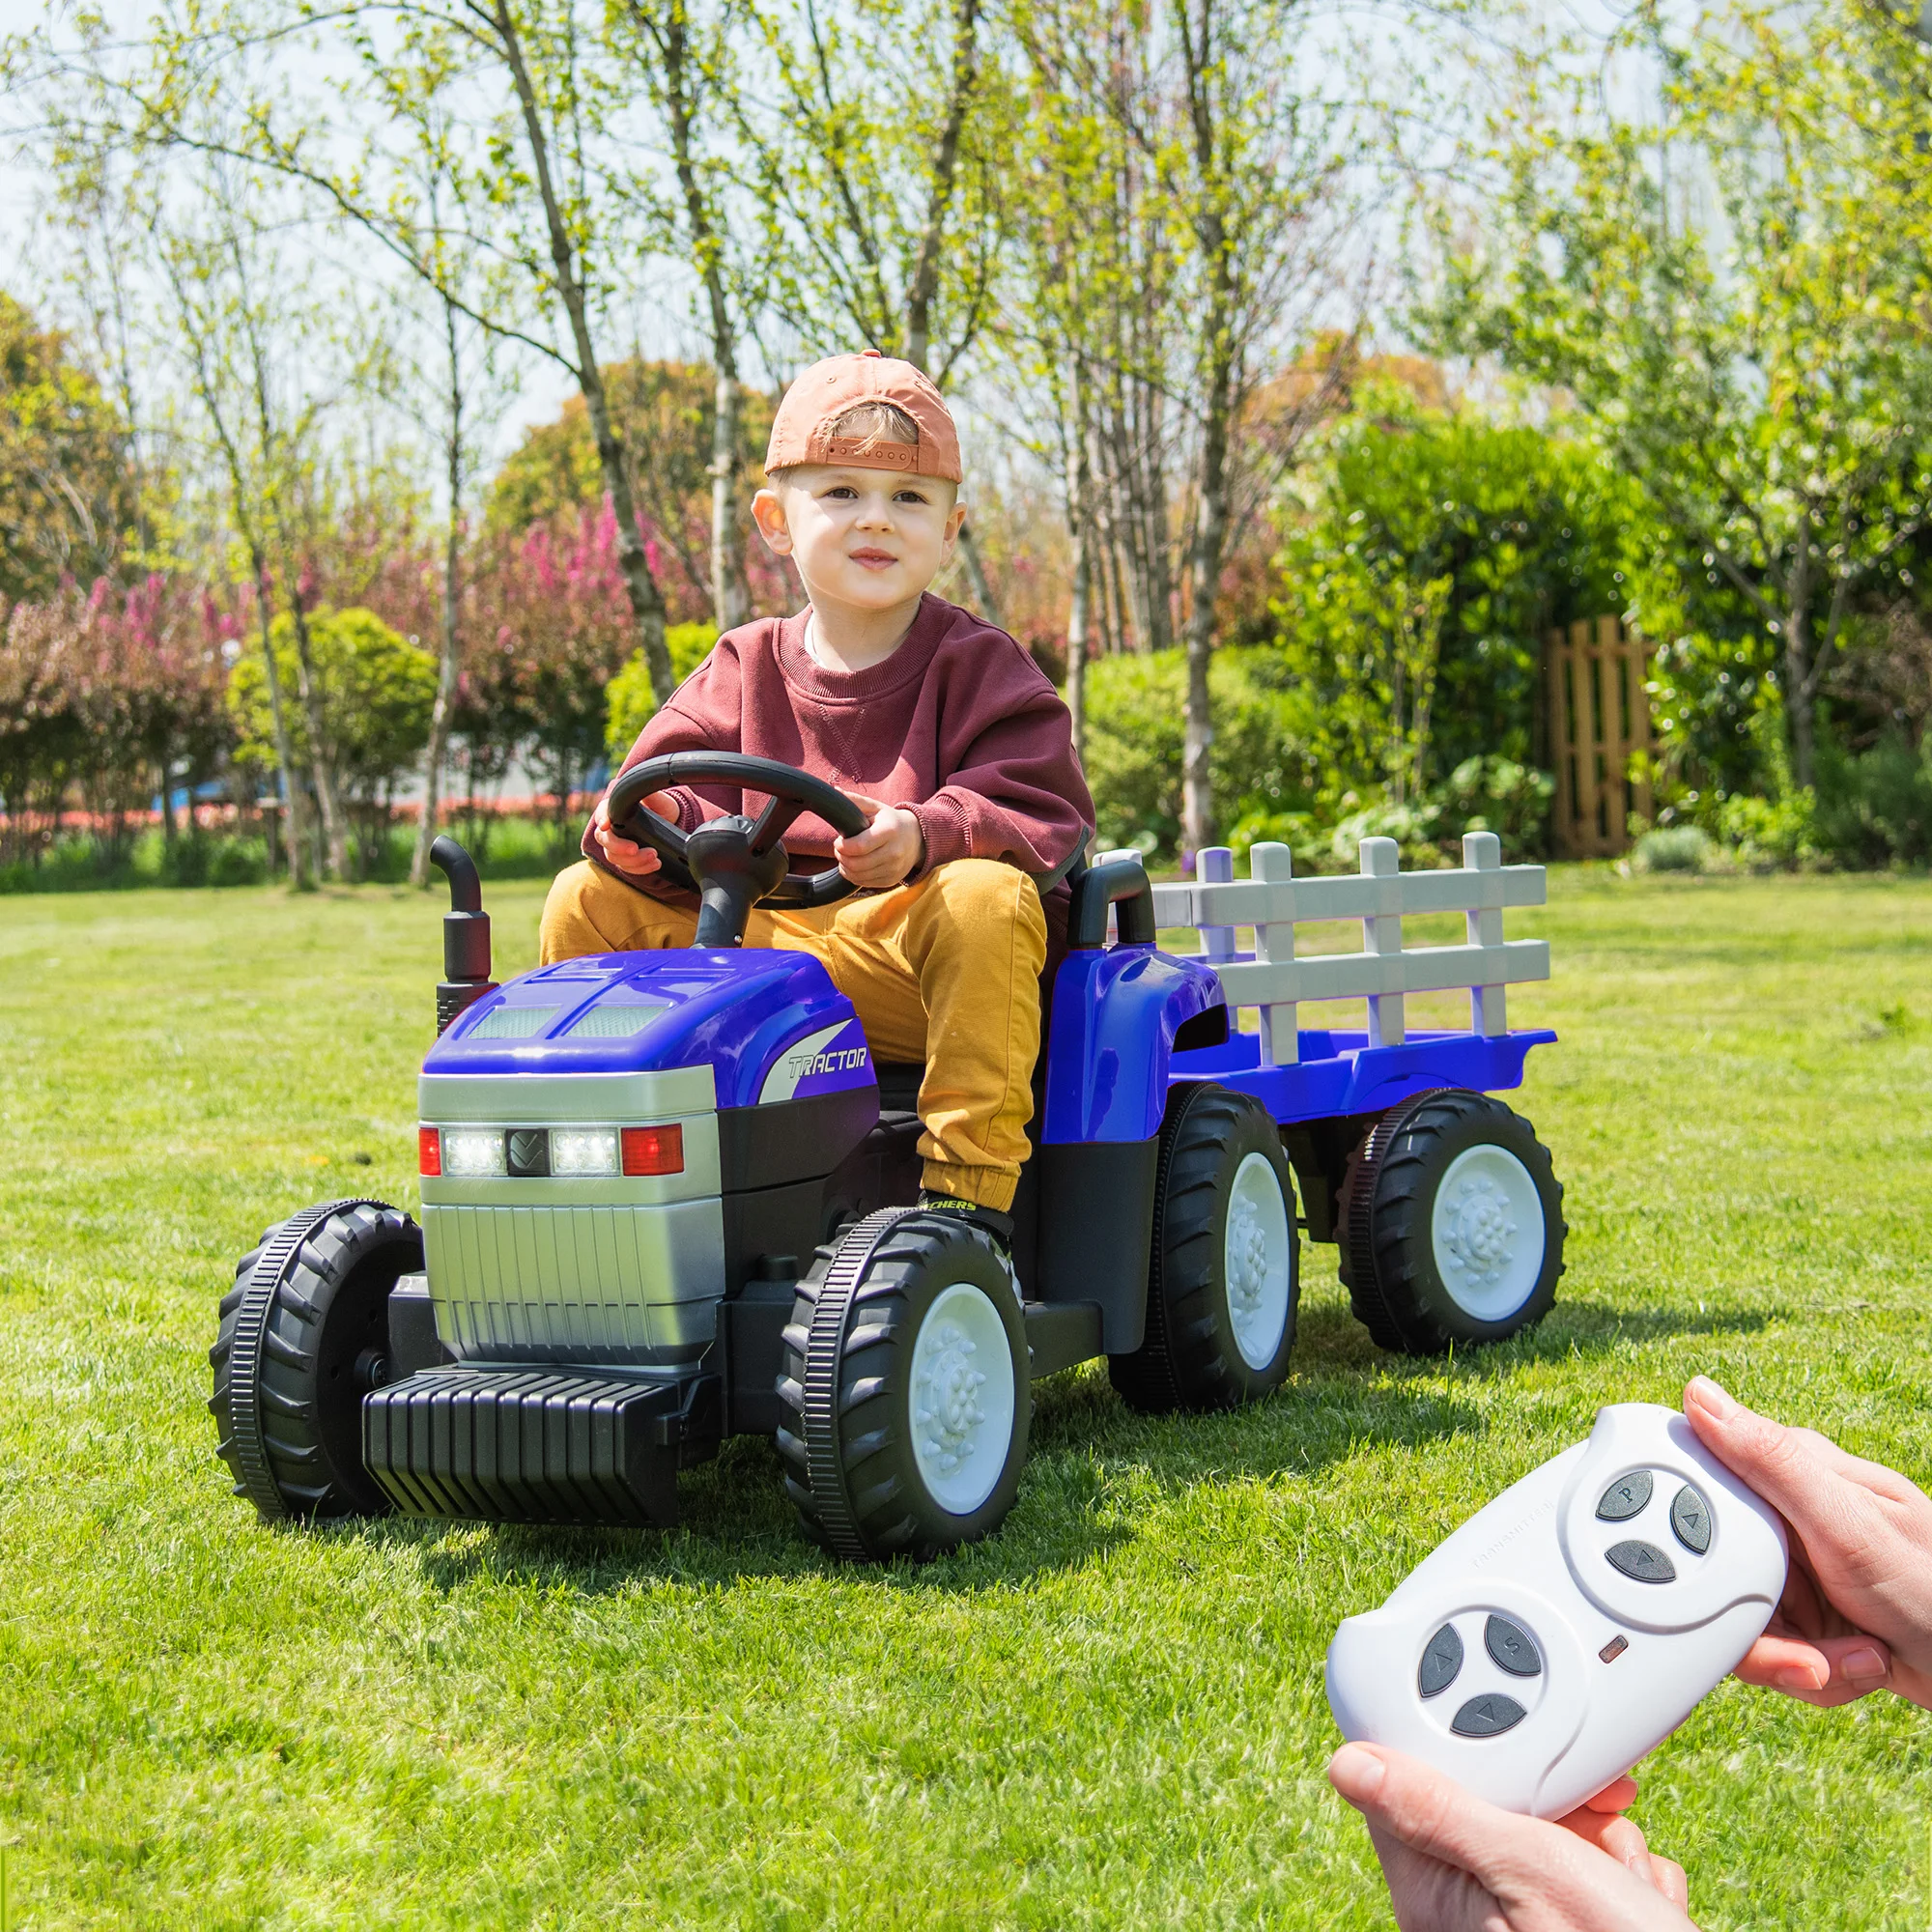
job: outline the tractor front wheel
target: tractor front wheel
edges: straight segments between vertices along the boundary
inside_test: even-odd
[[[357,1200],[325,1203],[271,1228],[237,1266],[235,1285],[221,1301],[218,1335],[210,1351],[214,1385],[209,1406],[219,1431],[218,1452],[235,1478],[236,1493],[251,1499],[264,1520],[380,1515],[392,1506],[366,1472],[361,1456],[361,1406],[364,1395],[390,1379],[387,1299],[400,1275],[423,1266],[422,1234],[412,1219],[384,1202]]]
[[[843,1230],[800,1285],[785,1341],[787,1367],[777,1387],[792,1417],[776,1439],[788,1464],[786,1486],[809,1534],[834,1554],[852,1560],[932,1555],[992,1533],[1011,1509],[1027,1449],[1031,1410],[1030,1367],[1022,1315],[1009,1273],[987,1237],[958,1217],[897,1208],[880,1210]]]

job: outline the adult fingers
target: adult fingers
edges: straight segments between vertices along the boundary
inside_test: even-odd
[[[1582,1807],[1591,1811],[1607,1814],[1621,1813],[1634,1802],[1638,1792],[1637,1782],[1630,1774],[1625,1774],[1585,1801]]]
[[[1684,1412],[1701,1440],[1754,1491],[1780,1511],[1803,1537],[1808,1527],[1822,1527],[1841,1512],[1845,1481],[1820,1453],[1809,1433],[1789,1429],[1750,1410],[1710,1378],[1699,1376],[1687,1384]]]
[[[1689,1893],[1688,1875],[1683,1865],[1668,1858],[1653,1852],[1649,1856],[1652,1883],[1664,1899],[1689,1918]]]
[[[1343,1746],[1331,1759],[1327,1773],[1336,1791],[1371,1822],[1413,1849],[1442,1862],[1482,1876],[1520,1833],[1523,1821],[1471,1795],[1443,1775],[1388,1747],[1352,1743]]]
[[[1825,1709],[1855,1700],[1890,1683],[1893,1665],[1888,1646],[1862,1634],[1811,1640],[1798,1636],[1768,1633],[1760,1637],[1736,1667],[1734,1674],[1747,1684],[1779,1690]]]

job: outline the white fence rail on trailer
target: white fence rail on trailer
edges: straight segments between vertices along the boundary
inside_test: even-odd
[[[1549,978],[1548,943],[1503,938],[1503,910],[1547,902],[1546,872],[1540,865],[1502,866],[1498,836],[1483,831],[1464,836],[1463,868],[1402,873],[1396,840],[1374,837],[1360,842],[1360,875],[1294,878],[1290,848],[1274,842],[1252,847],[1250,879],[1234,880],[1232,853],[1225,847],[1203,850],[1196,882],[1153,887],[1156,923],[1161,926],[1193,925],[1202,937],[1204,958],[1219,976],[1230,1007],[1260,1009],[1263,1065],[1293,1065],[1298,1058],[1297,1009],[1300,1002],[1365,999],[1371,1046],[1404,1043],[1406,994],[1468,988],[1471,995],[1473,1032],[1491,1038],[1507,1033],[1506,985]],[[1360,952],[1296,957],[1294,933],[1297,923],[1360,920],[1365,945]],[[1404,948],[1404,917],[1455,912],[1465,914],[1465,944]],[[1255,955],[1236,958],[1236,927],[1255,928]]]

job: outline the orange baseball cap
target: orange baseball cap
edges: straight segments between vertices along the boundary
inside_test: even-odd
[[[912,363],[870,351],[829,357],[803,371],[787,388],[775,414],[765,464],[767,474],[800,465],[842,465],[892,469],[960,483],[963,479],[956,428],[934,384]],[[834,437],[833,424],[856,406],[873,402],[891,403],[905,413],[917,427],[917,442],[911,445],[876,438]]]

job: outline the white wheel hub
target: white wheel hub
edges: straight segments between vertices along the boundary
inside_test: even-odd
[[[910,1406],[915,1463],[929,1493],[949,1513],[967,1516],[983,1504],[997,1485],[1008,1457],[1014,1430],[1015,1381],[1010,1347],[1000,1314],[985,1292],[973,1283],[957,1282],[944,1289],[926,1310],[912,1350]]]
[[[1479,1321],[1500,1321],[1513,1314],[1527,1300],[1543,1269],[1547,1231],[1540,1197],[1528,1170],[1515,1154],[1495,1144],[1482,1144],[1466,1150],[1450,1164],[1437,1189],[1431,1221],[1434,1259],[1440,1278],[1456,1305]]]
[[[1272,1164],[1261,1152],[1251,1152],[1242,1159],[1230,1189],[1224,1242],[1224,1275],[1230,1318],[1239,1354],[1250,1369],[1266,1369],[1276,1358],[1289,1317],[1294,1235],[1278,1176]]]

